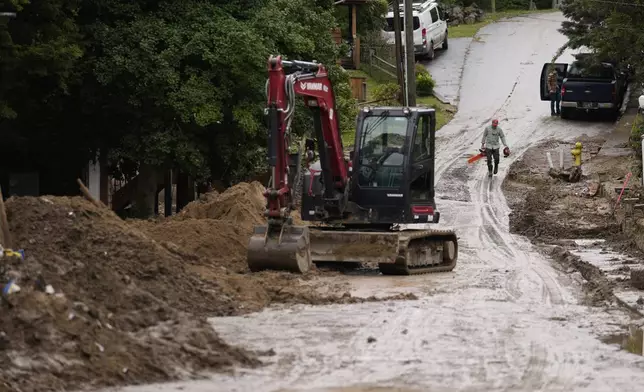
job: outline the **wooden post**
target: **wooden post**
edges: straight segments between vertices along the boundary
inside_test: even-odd
[[[2,244],[4,248],[11,249],[12,247],[12,241],[9,229],[8,221],[5,207],[4,203],[4,199],[1,188],[0,186],[0,223],[2,226]]]
[[[404,104],[405,98],[404,100],[403,95],[405,90],[404,85],[404,69],[402,57],[402,42],[401,31],[400,8],[400,0],[393,0],[392,4],[393,10],[393,19],[395,38],[395,48],[396,68],[398,85],[400,86],[400,92],[398,99],[401,105]]]
[[[354,4],[350,6],[351,8],[351,38],[353,59],[352,59],[354,67],[357,69],[359,64],[359,43],[357,39],[357,6],[358,5]]]
[[[195,199],[194,181],[188,174],[178,170],[177,175],[177,182],[176,205],[176,213],[180,212],[182,208]]]
[[[172,209],[173,199],[172,195],[173,185],[172,177],[173,171],[168,169],[165,174],[164,183],[164,215],[167,217],[172,215]]]
[[[109,177],[107,169],[108,169],[107,152],[101,150],[99,155],[100,175],[100,195],[99,197],[101,202],[107,206],[109,203]]]
[[[416,107],[416,94],[415,71],[415,59],[413,35],[413,4],[412,0],[405,0],[405,12],[404,17],[405,29],[404,27],[406,42],[406,54],[407,64],[406,69],[407,91],[407,106],[412,107]]]

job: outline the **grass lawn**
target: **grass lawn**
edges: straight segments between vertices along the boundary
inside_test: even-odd
[[[469,25],[465,24],[449,27],[449,38],[474,37],[479,30],[483,27],[504,18],[514,17],[531,14],[537,14],[555,12],[557,11],[549,8],[544,10],[518,10],[500,11],[493,14],[489,13],[485,14],[483,21]]]
[[[450,121],[453,117],[456,111],[455,107],[451,105],[442,103],[432,95],[428,97],[417,97],[417,106],[422,106],[434,108],[436,111],[436,130],[438,130]],[[350,75],[355,76],[361,76],[366,78],[367,88],[367,101],[373,100],[372,94],[374,88],[380,83],[361,70],[349,70]],[[354,142],[355,132],[342,134],[343,144],[345,146],[353,145]],[[378,105],[376,102],[374,106]]]

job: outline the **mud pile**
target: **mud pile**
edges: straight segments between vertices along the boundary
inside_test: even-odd
[[[160,219],[156,221],[131,221],[134,225],[159,242],[174,244],[180,249],[206,259],[209,265],[220,265],[229,268],[235,272],[244,272],[248,271],[246,263],[246,248],[254,226],[266,223],[263,217],[266,202],[263,195],[264,187],[258,182],[251,183],[240,183],[228,189],[224,193],[213,192],[205,194],[203,198],[190,203],[178,214],[166,219]]]
[[[560,146],[568,148],[566,143],[550,140],[528,149],[520,159],[513,163],[502,186],[509,205],[512,209],[509,219],[510,231],[516,234],[524,235],[534,240],[549,242],[563,238],[599,238],[611,233],[619,232],[620,228],[611,218],[611,207],[609,201],[602,197],[592,195],[591,188],[600,186],[588,172],[578,183],[571,183],[550,177],[548,173],[549,165],[544,151],[557,152]],[[602,145],[592,139],[583,139],[584,146]]]
[[[252,365],[259,363],[252,354],[229,346],[219,339],[205,319],[194,314],[230,313],[236,306],[234,298],[226,293],[235,289],[216,282],[205,282],[189,270],[189,263],[198,262],[197,256],[163,247],[104,208],[98,208],[81,198],[43,197],[11,198],[6,204],[14,248],[25,249],[25,258],[0,259],[0,279],[3,284],[14,277],[21,290],[3,297],[0,318],[0,390],[44,391],[58,389],[68,390],[85,385],[108,385],[169,380],[202,370],[241,363]]]
[[[240,183],[221,193],[215,192],[208,193],[201,199],[188,204],[179,214],[166,218],[144,221],[133,220],[128,223],[139,229],[163,246],[176,252],[183,252],[197,257],[188,268],[205,282],[213,281],[235,300],[237,308],[229,314],[235,314],[258,310],[272,303],[301,303],[314,305],[336,303],[352,303],[375,300],[375,298],[354,298],[338,284],[329,281],[321,282],[312,279],[323,272],[315,269],[304,275],[272,271],[250,274],[246,261],[247,246],[254,226],[266,223],[263,214],[266,204],[263,185],[256,181],[251,183]],[[298,212],[293,213],[295,224],[303,224]],[[395,296],[388,299],[413,299],[413,296]]]

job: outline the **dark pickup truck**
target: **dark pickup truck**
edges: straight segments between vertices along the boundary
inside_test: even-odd
[[[618,117],[620,108],[623,100],[627,85],[627,78],[626,74],[617,70],[614,64],[606,62],[595,65],[587,65],[578,60],[571,64],[557,63],[545,63],[542,69],[540,84],[541,101],[550,101],[547,85],[547,76],[553,66],[557,68],[559,75],[558,82],[561,89],[561,118],[565,119],[570,117],[573,112],[582,110],[586,112],[595,111],[605,112],[615,119]]]

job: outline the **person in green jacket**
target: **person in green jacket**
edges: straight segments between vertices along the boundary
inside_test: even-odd
[[[486,127],[483,134],[481,148],[485,149],[487,161],[488,173],[488,177],[492,177],[493,174],[497,174],[500,157],[499,152],[500,147],[499,138],[505,147],[507,147],[504,132],[498,125],[498,120],[493,118],[491,125]],[[492,168],[492,158],[494,161],[494,168]]]

